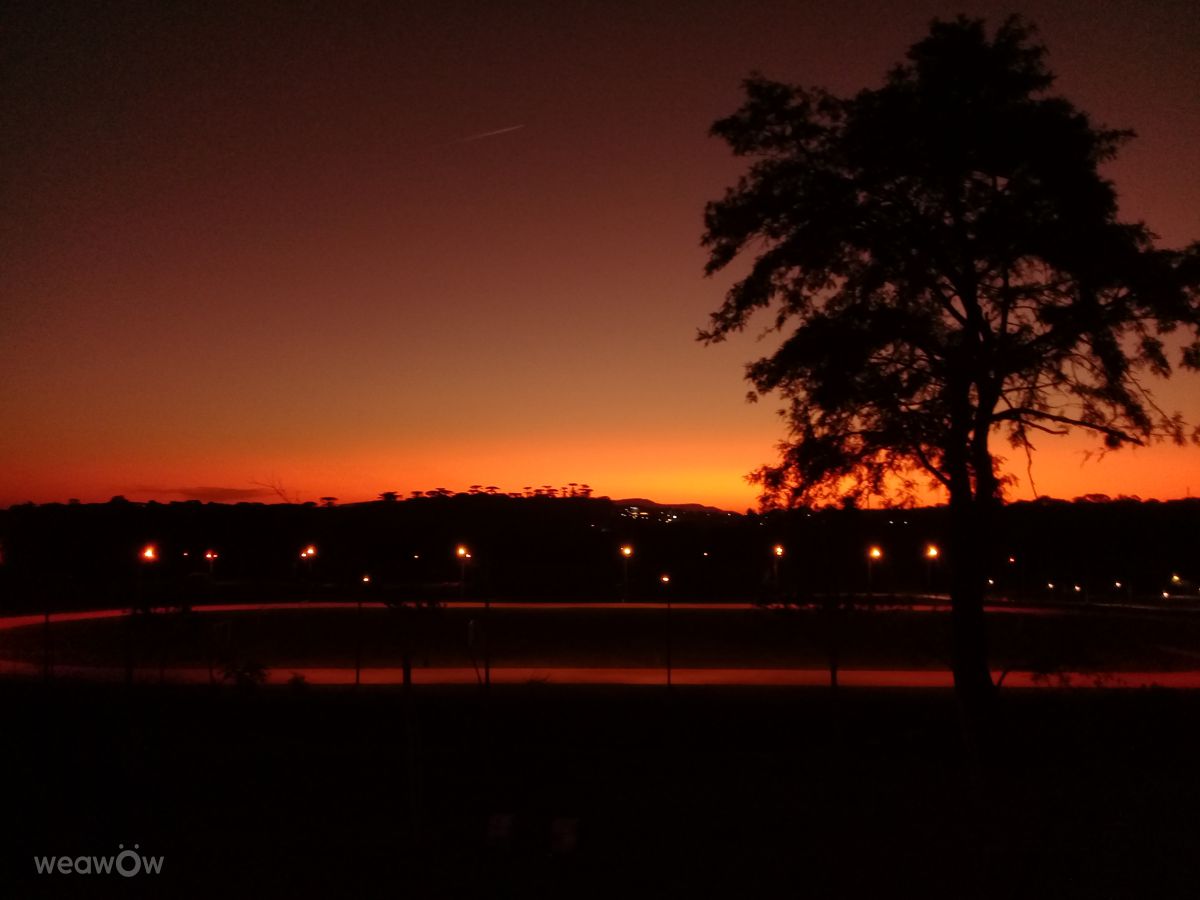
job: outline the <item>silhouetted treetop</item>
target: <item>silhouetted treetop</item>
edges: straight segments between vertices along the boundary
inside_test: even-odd
[[[948,491],[951,511],[956,683],[971,695],[991,694],[983,633],[984,554],[990,513],[1001,488],[989,437],[997,429],[1030,454],[1033,433],[1086,428],[1111,448],[1156,437],[1184,438],[1184,423],[1157,406],[1140,378],[1172,371],[1161,336],[1184,324],[1197,328],[1196,246],[1185,252],[1158,249],[1144,224],[1118,222],[1116,192],[1098,170],[1130,133],[1097,127],[1067,100],[1048,94],[1053,81],[1032,28],[1014,16],[989,35],[982,20],[937,21],[879,87],[845,98],[752,76],[743,106],[711,129],[751,163],[745,175],[704,213],[709,275],[746,256],[749,268],[732,286],[700,338],[711,343],[743,328],[758,310],[773,310],[773,328],[784,335],[775,352],[747,366],[753,397],[778,391],[790,431],[779,461],[754,473],[767,504],[856,501],[872,494],[910,495],[921,472]],[[1184,365],[1200,362],[1196,345],[1184,352]]]
[[[1030,449],[1030,433],[1076,426],[1098,432],[1110,448],[1158,434],[1182,437],[1182,422],[1156,408],[1136,375],[1171,371],[1160,336],[1180,322],[1196,322],[1195,292],[1184,289],[1186,253],[1157,249],[1145,225],[1118,222],[1115,188],[1097,170],[1131,133],[1098,128],[1066,99],[1045,94],[1053,81],[1031,27],[1011,17],[989,38],[981,20],[938,21],[880,87],[849,98],[751,77],[742,109],[712,126],[737,154],[753,158],[747,174],[706,210],[707,273],[718,272],[743,253],[756,253],[748,273],[734,284],[701,339],[715,342],[744,327],[758,309],[774,308],[773,328],[795,327],[776,352],[748,367],[756,395],[778,390],[788,399],[792,435],[782,465],[758,473],[769,498],[830,499],[844,491],[882,492],[884,474],[926,471],[947,488],[955,469],[989,493],[996,489],[986,438],[992,426],[1003,424],[1016,444]]]

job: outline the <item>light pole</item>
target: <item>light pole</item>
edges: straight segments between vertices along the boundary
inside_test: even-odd
[[[466,566],[467,562],[471,557],[469,550],[465,545],[460,544],[456,548],[456,556],[459,562],[460,568],[460,600],[465,598],[466,570]]]
[[[215,550],[207,550],[204,555],[208,567],[210,578],[213,576],[214,572],[215,561],[218,559],[219,555]]]
[[[777,599],[781,596],[781,589],[779,569],[780,565],[780,561],[784,555],[785,549],[782,544],[777,544],[773,546],[772,555],[773,578]]]
[[[490,600],[485,591],[484,604],[484,613],[482,623],[481,635],[484,660],[484,688],[490,688],[490,650],[488,642],[488,628],[490,612]],[[473,557],[467,545],[459,544],[455,551],[460,567],[460,600],[465,597],[466,571],[467,562]]]
[[[300,552],[300,559],[305,562],[310,580],[312,575],[313,565],[313,561],[317,555],[317,549],[315,545],[309,544]]]
[[[666,606],[666,682],[669,689],[672,685],[672,632],[671,609],[670,575],[665,573],[660,576],[660,582],[663,586]]]
[[[940,551],[936,544],[931,543],[926,546],[924,555],[926,560],[927,576],[927,593],[932,594],[932,577],[934,564],[940,556]]]
[[[369,587],[371,579],[369,574],[364,574],[361,578],[363,590],[358,593],[356,616],[355,676],[355,687],[359,686],[361,677],[362,637],[362,616],[363,594]]]
[[[875,563],[881,560],[883,556],[882,549],[877,545],[873,545],[869,547],[867,554],[867,578],[868,598],[873,600],[873,570]]]
[[[126,633],[126,684],[132,684],[133,680],[134,661],[133,642],[133,618],[137,608],[147,607],[144,594],[143,573],[146,566],[153,565],[159,558],[157,545],[150,543],[142,548],[138,555],[139,564],[137,572],[137,586],[135,602],[128,618]]]
[[[629,598],[629,561],[633,554],[633,547],[629,544],[625,544],[620,547],[619,551],[622,558],[623,574],[623,585],[622,602],[627,602]]]

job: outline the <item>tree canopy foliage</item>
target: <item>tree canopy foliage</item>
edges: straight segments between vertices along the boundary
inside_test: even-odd
[[[1107,449],[1159,438],[1185,439],[1185,423],[1156,404],[1144,377],[1170,375],[1172,344],[1163,339],[1182,325],[1193,331],[1184,341],[1182,364],[1198,368],[1197,244],[1183,251],[1160,249],[1145,224],[1119,221],[1115,188],[1099,171],[1132,133],[1097,126],[1070,102],[1050,92],[1054,80],[1032,27],[1013,16],[990,34],[982,20],[937,21],[879,87],[846,98],[753,76],[745,82],[745,104],[711,130],[750,162],[748,172],[705,212],[709,275],[743,260],[748,265],[699,337],[713,343],[746,326],[757,310],[773,310],[772,327],[785,335],[775,352],[747,366],[754,396],[779,392],[790,429],[779,463],[756,472],[767,502],[811,502],[911,492],[922,472],[948,490],[952,503],[992,503],[1001,487],[989,438],[998,430],[1028,454],[1035,434],[1081,428],[1097,434]]]

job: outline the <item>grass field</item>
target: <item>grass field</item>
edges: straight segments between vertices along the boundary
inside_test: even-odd
[[[1196,771],[1200,693],[1162,691],[1002,693],[993,733],[977,757],[963,752],[953,696],[945,692],[787,689],[666,689],[511,686],[484,692],[474,688],[348,689],[68,685],[0,682],[6,736],[0,747],[9,837],[0,852],[2,896],[455,897],[1182,897],[1195,895],[1200,784]],[[166,859],[161,876],[34,875],[33,855],[110,853],[131,842]]]

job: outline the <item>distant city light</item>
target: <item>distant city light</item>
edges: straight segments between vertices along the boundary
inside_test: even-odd
[[[363,575],[361,579],[361,580],[364,584],[369,583],[370,583],[371,579],[370,575]]]
[[[633,553],[633,549],[631,545],[626,544],[620,547],[620,552],[622,556],[626,558],[630,558]]]
[[[773,549],[773,552],[776,557],[782,557],[785,551],[783,546],[780,544],[776,544]]]
[[[929,544],[926,549],[925,554],[926,558],[931,559],[935,559],[939,557],[940,552],[938,547],[934,544]]]
[[[152,544],[147,544],[141,552],[140,556],[143,561],[150,562],[157,561],[158,553],[156,546]]]
[[[660,577],[660,581],[664,584],[668,584],[670,581],[670,577],[668,574],[664,574]]]
[[[871,560],[877,560],[882,559],[883,553],[880,547],[876,546],[871,546],[868,551],[868,555]]]

